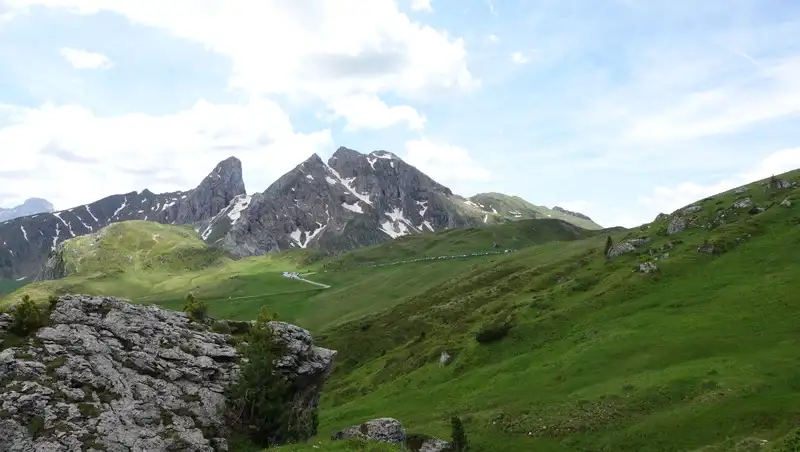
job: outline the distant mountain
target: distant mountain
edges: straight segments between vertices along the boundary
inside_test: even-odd
[[[10,220],[17,218],[40,213],[53,212],[54,208],[53,204],[44,199],[38,198],[29,198],[20,205],[8,209],[0,207],[0,222]]]
[[[57,212],[36,214],[3,221],[0,225],[0,279],[33,279],[38,276],[49,255],[56,250],[57,245],[68,239],[97,231],[112,223],[130,220],[146,220],[169,224],[188,224],[200,229],[241,195],[245,194],[241,161],[232,157],[223,161],[194,189],[183,192],[155,194],[148,190],[110,196],[89,204]]]
[[[484,193],[473,196],[469,200],[483,210],[499,216],[500,221],[507,221],[507,219],[530,219],[553,218],[569,222],[585,229],[603,229],[589,217],[580,213],[566,210],[557,206],[551,208],[535,205],[519,197],[507,195],[500,193]]]
[[[363,246],[378,244],[404,235],[489,224],[526,218],[558,218],[585,227],[595,229],[601,227],[581,217],[538,207],[518,198],[495,194],[478,196],[471,199],[462,198],[390,152],[376,151],[366,155],[341,146],[326,163],[316,154],[280,178],[264,192],[249,197],[243,196],[212,220],[200,233],[209,242],[220,243],[237,258],[294,248],[315,248],[330,252],[340,252]],[[485,204],[485,200],[492,200],[493,204]]]

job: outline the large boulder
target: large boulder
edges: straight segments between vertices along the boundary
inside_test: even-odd
[[[226,451],[225,391],[238,377],[240,360],[232,336],[209,331],[206,327],[190,320],[184,313],[167,311],[155,307],[136,305],[117,298],[72,295],[61,297],[50,314],[49,325],[36,331],[26,345],[0,350],[0,451],[136,451],[140,452],[181,451]],[[293,382],[299,400],[316,407],[322,382],[331,372],[335,351],[314,347],[308,331],[275,321],[272,326],[284,344],[285,355],[276,360],[281,373]],[[10,319],[2,317],[0,325]],[[4,335],[0,326],[0,342]]]

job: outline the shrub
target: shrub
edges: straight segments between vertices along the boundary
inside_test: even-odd
[[[476,334],[475,339],[480,343],[488,343],[498,341],[507,336],[511,328],[511,324],[507,322],[500,324],[491,324],[482,326]]]
[[[190,318],[202,324],[206,319],[208,314],[208,308],[206,303],[202,301],[196,299],[192,293],[187,295],[183,311],[188,314]]]
[[[241,353],[246,360],[242,366],[240,375],[235,385],[230,388],[227,395],[229,412],[234,430],[247,437],[258,447],[269,447],[292,442],[304,441],[316,434],[318,422],[316,409],[304,411],[298,402],[295,389],[285,378],[275,371],[274,360],[283,354],[282,348],[274,343],[271,328],[264,322],[259,321],[248,334],[247,345]]]
[[[23,337],[28,335],[44,325],[46,321],[45,317],[37,305],[32,301],[28,295],[24,295],[19,303],[14,306],[10,313],[13,319],[9,331],[16,336]]]
[[[452,416],[451,420],[452,438],[452,444],[451,448],[453,452],[466,452],[468,449],[468,443],[466,435],[461,419],[457,416]]]
[[[262,307],[259,312],[257,319],[257,323],[262,324],[266,324],[269,322],[278,320],[278,314],[274,312],[270,312],[266,307]]]
[[[780,452],[800,452],[800,428],[793,431],[785,441],[781,448],[780,447]]]

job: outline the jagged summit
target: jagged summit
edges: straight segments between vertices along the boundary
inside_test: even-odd
[[[241,162],[234,156],[221,162],[193,190],[156,194],[148,189],[110,196],[89,204],[51,213],[40,213],[0,222],[0,279],[31,279],[40,272],[49,254],[56,249],[57,245],[68,239],[96,231],[112,223],[129,220],[144,220],[172,224],[190,224],[199,229],[236,200],[245,193]]]
[[[282,176],[262,193],[255,194],[235,221],[220,217],[221,226],[217,228],[216,219],[207,227],[208,240],[220,243],[234,255],[241,257],[294,248],[317,248],[331,252],[339,252],[362,246],[381,243],[404,235],[509,221],[518,217],[512,213],[487,212],[471,201],[453,194],[451,190],[389,151],[378,150],[365,154],[346,147],[338,147],[325,164],[316,153]]]

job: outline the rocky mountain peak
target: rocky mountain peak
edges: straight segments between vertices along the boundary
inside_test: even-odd
[[[218,164],[200,183],[194,190],[190,191],[186,200],[178,211],[176,222],[183,224],[191,224],[205,220],[209,220],[222,210],[226,209],[237,196],[246,194],[241,161],[235,157],[229,157]]]

